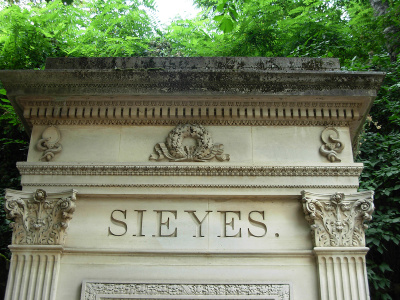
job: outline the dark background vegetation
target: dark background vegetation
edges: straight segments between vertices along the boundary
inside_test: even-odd
[[[195,4],[202,9],[202,13],[194,19],[177,19],[168,26],[161,26],[154,17],[154,4],[152,0],[80,0],[64,2],[55,0],[47,3],[38,1],[19,3],[0,2],[0,69],[43,69],[46,57],[117,56],[260,56],[339,57],[343,70],[360,71],[385,71],[387,75],[360,137],[359,148],[356,153],[357,161],[364,162],[365,168],[361,176],[360,190],[375,190],[375,201],[376,211],[367,231],[368,253],[368,274],[372,299],[400,299],[400,257],[399,253],[400,227],[400,83],[400,0],[332,0],[328,1],[306,0],[194,0]],[[25,160],[29,137],[24,133],[20,123],[12,108],[0,83],[0,202],[4,203],[4,188],[20,189],[19,174],[15,167],[15,162]],[[5,285],[7,265],[10,254],[7,247],[11,240],[9,222],[1,208],[0,213],[0,294]]]

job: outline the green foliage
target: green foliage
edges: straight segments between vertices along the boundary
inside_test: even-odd
[[[84,10],[79,10],[83,15],[81,27],[75,42],[69,44],[75,46],[66,52],[68,56],[137,56],[144,55],[145,51],[148,47],[149,39],[153,37],[155,24],[151,17],[144,8],[153,9],[153,1],[133,1],[113,0],[105,1],[102,0],[86,2]]]
[[[5,96],[5,90],[0,88],[0,171],[0,206],[3,207],[4,199],[4,189],[9,188],[20,189],[20,178],[17,170],[15,166],[16,161],[20,161],[25,160],[27,149],[27,135],[23,132],[23,128],[11,105]],[[9,226],[9,222],[5,217],[5,211],[0,208],[0,254],[9,257],[8,245],[10,244],[11,238],[11,232]]]
[[[24,8],[14,5],[6,7],[0,13],[0,69],[26,69],[43,68],[45,61],[47,57],[80,56],[133,56],[148,55],[148,48],[156,33],[156,25],[150,13],[154,10],[153,0],[111,0],[107,1],[101,0],[88,0],[66,6],[59,2],[31,4]]]
[[[387,75],[377,98],[365,125],[364,132],[361,137],[358,160],[364,163],[364,170],[360,179],[360,189],[365,190],[374,190],[376,210],[369,228],[366,233],[367,243],[371,250],[367,255],[368,273],[372,299],[396,299],[394,288],[400,284],[400,260],[398,253],[400,238],[400,162],[398,158],[400,154],[400,127],[399,121],[400,99],[400,63],[391,64],[388,55],[376,55],[370,59],[369,69],[386,71]]]

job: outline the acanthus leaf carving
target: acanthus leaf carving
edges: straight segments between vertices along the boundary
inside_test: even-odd
[[[373,195],[372,191],[361,192],[349,195],[341,193],[336,193],[332,195],[324,194],[319,194],[303,191],[302,196],[303,207],[306,219],[311,226],[312,238],[315,247],[365,247],[365,229],[369,227],[363,222],[372,220],[372,214],[374,210]]]
[[[179,162],[203,162],[211,160],[215,158],[219,161],[229,161],[230,159],[229,154],[223,154],[224,148],[222,144],[214,144],[211,135],[202,125],[194,124],[181,124],[177,126],[169,133],[165,143],[160,143],[156,144],[155,149],[156,154],[151,154],[149,159],[151,160],[160,161],[165,159],[170,161]],[[197,145],[193,146],[186,146],[183,144],[183,140],[189,137],[195,139]]]
[[[49,161],[53,159],[56,153],[58,153],[62,151],[62,146],[59,142],[60,138],[61,140],[61,135],[59,130],[54,126],[49,126],[44,130],[42,134],[42,138],[37,142],[36,147],[39,151],[43,151],[43,153],[40,159],[40,160],[44,160]]]
[[[37,189],[35,193],[30,193],[14,190],[6,189],[5,202],[5,210],[7,214],[7,218],[14,221],[10,225],[13,229],[13,244],[28,245],[63,245],[65,241],[66,230],[75,210],[75,203],[77,191],[73,190],[66,191],[59,193],[48,193],[42,189]]]
[[[339,137],[340,139],[339,133],[336,129],[332,127],[327,127],[321,134],[321,140],[322,140],[324,144],[320,147],[320,153],[324,156],[331,162],[341,162],[341,159],[338,158],[338,154],[341,153],[344,148],[344,143],[340,141]]]

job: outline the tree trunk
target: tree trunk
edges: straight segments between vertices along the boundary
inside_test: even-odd
[[[400,51],[400,27],[395,25],[391,25],[383,29],[383,33],[385,37],[386,41],[386,46],[390,56],[391,62],[395,62]],[[389,2],[384,0],[370,0],[370,3],[374,11],[375,17],[382,17],[389,14],[390,9]]]

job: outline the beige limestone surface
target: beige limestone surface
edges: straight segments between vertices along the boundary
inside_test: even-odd
[[[31,137],[27,162],[18,162],[23,191],[7,191],[6,211],[14,226],[11,267],[6,296],[6,300],[213,299],[334,300],[369,300],[365,260],[364,222],[369,221],[374,208],[372,192],[357,193],[362,164],[354,162],[360,131],[384,74],[369,72],[342,72],[337,59],[286,58],[50,58],[44,71],[0,71],[0,77],[10,99]]]
[[[320,155],[319,150],[322,144],[320,134],[326,128],[322,126],[307,127],[303,126],[206,126],[212,136],[214,143],[224,144],[224,152],[230,154],[230,161],[220,164],[225,165],[264,165],[285,164],[289,165],[328,164],[326,158]],[[164,142],[170,131],[175,128],[171,126],[91,126],[65,126],[57,126],[61,133],[63,146],[62,155],[56,155],[52,162],[110,162],[144,163],[149,162],[149,157],[154,151],[154,147],[157,143]],[[32,133],[30,147],[27,162],[37,162],[41,157],[41,152],[36,150],[36,144],[47,126],[35,126]],[[340,155],[342,163],[353,163],[352,150],[349,129],[344,127],[338,129],[345,147]],[[184,142],[190,144],[190,138],[186,138]],[[193,137],[191,142],[195,144]]]

